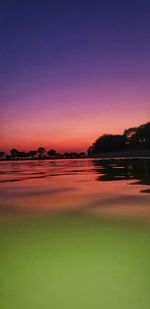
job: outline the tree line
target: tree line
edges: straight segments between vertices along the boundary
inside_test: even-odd
[[[125,130],[122,135],[119,135],[105,134],[101,136],[88,148],[88,152],[89,156],[106,153],[132,151],[139,151],[150,150],[150,122],[146,123],[137,127],[133,127]]]
[[[97,155],[113,153],[129,152],[136,152],[150,150],[150,122],[146,123],[137,127],[133,127],[125,130],[122,135],[105,134],[101,136],[88,148],[87,152],[89,157]],[[7,153],[0,151],[0,160],[29,159],[46,159],[51,158],[49,159],[58,158],[83,158],[87,157],[86,152],[66,152],[62,154],[53,149],[46,151],[45,147],[40,147],[36,150],[31,150],[27,152],[23,151],[19,151],[18,149],[11,149],[9,153]]]
[[[31,150],[27,152],[23,151],[19,151],[19,150],[14,148],[9,151],[9,153],[8,153],[1,151],[0,152],[0,159],[3,160],[7,159],[5,160],[28,159],[44,159],[63,158],[81,158],[86,156],[87,155],[83,152],[78,153],[76,152],[66,152],[62,154],[53,149],[48,150],[48,152],[44,147],[40,147],[36,150]]]

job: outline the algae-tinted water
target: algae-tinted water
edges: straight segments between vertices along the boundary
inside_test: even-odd
[[[109,222],[76,216],[62,216],[49,219],[28,220],[18,223],[2,224],[1,229],[1,255],[0,259],[1,271],[1,308],[6,309],[10,308],[15,309],[44,309],[52,308],[73,309],[79,308],[86,309],[106,308],[139,309],[149,309],[150,303],[150,228],[146,225],[137,225],[131,226],[131,224]]]
[[[95,309],[99,308],[106,309],[150,309],[150,303],[150,210],[150,202],[149,187],[150,183],[149,160],[135,159],[128,160],[124,159],[115,160],[78,160],[1,162],[0,215],[1,220],[0,229],[0,308],[5,309],[77,309]]]

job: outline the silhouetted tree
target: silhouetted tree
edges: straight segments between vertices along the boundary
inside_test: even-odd
[[[37,152],[38,151],[32,150],[30,150],[27,154],[28,157],[34,158],[36,156]]]
[[[134,137],[136,133],[137,129],[135,126],[134,128],[130,128],[125,130],[124,133],[125,136],[127,141],[130,142]]]
[[[82,159],[83,156],[83,159],[86,155],[86,153],[84,152],[80,152],[79,155]]]
[[[3,159],[6,154],[5,152],[1,151],[0,152],[0,159]]]
[[[137,145],[138,147],[138,145],[144,149],[149,148],[150,148],[150,122],[143,125],[142,125],[138,127],[135,135],[134,136],[134,140]]]
[[[53,157],[57,156],[56,155],[56,150],[52,149],[51,149],[47,152],[48,156]]]
[[[23,151],[19,151],[18,153],[18,157],[22,159],[27,157],[27,153]]]
[[[118,152],[126,150],[139,150],[150,149],[150,122],[147,123],[138,127],[136,127],[130,128],[124,131],[123,135],[112,135],[106,134],[100,137],[94,142],[92,146],[89,147],[88,151],[88,155],[98,154],[107,152],[109,153],[114,152]]]
[[[46,155],[46,151],[44,147],[40,147],[37,149],[37,153],[41,159],[43,157]]]
[[[10,152],[11,155],[14,159],[19,157],[19,151],[16,149],[11,149]]]
[[[149,122],[145,124],[135,128],[130,128],[124,131],[124,134],[126,138],[126,143],[131,147],[129,148],[142,149],[149,149],[150,147],[150,122]]]
[[[88,155],[89,156],[90,156],[94,153],[93,148],[93,146],[90,146],[87,151]]]
[[[66,152],[63,154],[64,158],[70,158],[70,153]]]
[[[108,152],[119,151],[125,148],[125,137],[122,135],[113,135],[105,134],[97,139],[92,146],[88,151],[90,153],[99,153]]]

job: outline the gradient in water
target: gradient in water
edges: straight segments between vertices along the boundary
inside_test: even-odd
[[[150,212],[150,159],[141,159],[85,159],[79,160],[27,161],[1,162],[0,187],[0,214],[1,218],[0,233],[1,252],[0,257],[0,308],[5,309],[52,309],[95,309],[99,308],[108,309],[135,309],[150,309],[150,228],[149,224]]]

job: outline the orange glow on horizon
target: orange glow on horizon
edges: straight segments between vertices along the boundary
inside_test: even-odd
[[[94,96],[91,92],[91,97],[81,96],[80,100],[76,103],[73,97],[71,105],[65,105],[65,98],[61,98],[61,93],[59,94],[58,101],[51,106],[49,103],[50,98],[48,96],[42,106],[42,94],[38,99],[36,96],[31,99],[23,99],[23,111],[19,105],[19,102],[12,103],[12,108],[15,103],[15,109],[6,109],[2,120],[1,141],[1,150],[8,151],[13,148],[26,151],[32,149],[36,149],[41,146],[47,149],[54,148],[57,152],[82,151],[86,151],[97,138],[104,134],[122,134],[125,129],[145,123],[149,121],[148,107],[144,109],[139,108],[135,109],[136,104],[140,106],[143,96],[141,97],[137,95],[132,100],[132,96],[123,98],[113,92],[111,92],[112,98],[105,93],[105,97],[98,93]],[[145,107],[149,105],[148,97],[144,96]],[[31,110],[29,110],[29,104],[31,104]],[[69,96],[72,98],[70,92]],[[29,103],[27,107],[27,102]]]

